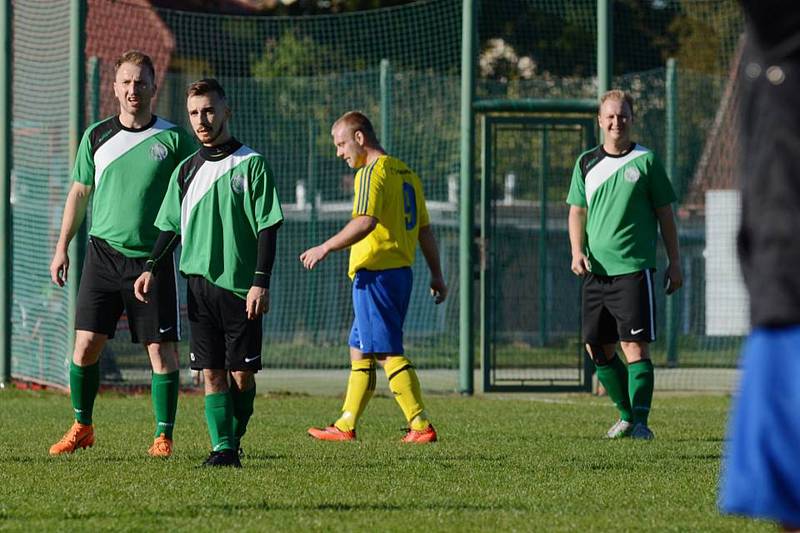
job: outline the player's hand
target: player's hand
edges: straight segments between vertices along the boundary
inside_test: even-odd
[[[299,258],[305,268],[309,270],[313,269],[316,265],[327,257],[328,251],[324,245],[320,245],[309,249],[302,253]]]
[[[54,254],[50,267],[51,281],[60,287],[62,287],[66,284],[68,277],[69,263],[70,263],[67,250],[63,249],[57,248]]]
[[[147,303],[147,296],[149,292],[153,276],[152,272],[145,271],[134,281],[134,293],[136,298],[142,302]]]
[[[571,267],[572,272],[576,274],[577,276],[582,277],[586,276],[591,270],[591,265],[589,259],[586,255],[582,253],[573,254],[572,258]]]
[[[671,262],[666,271],[665,278],[665,291],[668,296],[672,294],[682,287],[683,281],[682,272],[679,263],[672,264]]]
[[[448,289],[445,283],[443,278],[439,277],[432,277],[430,284],[430,292],[431,296],[434,300],[434,303],[438,305],[445,301],[448,293]]]
[[[261,287],[251,286],[246,297],[246,308],[247,318],[250,320],[254,320],[269,311],[269,293],[268,289]]]

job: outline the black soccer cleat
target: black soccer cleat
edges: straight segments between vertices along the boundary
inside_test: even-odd
[[[209,456],[202,465],[206,467],[228,467],[241,468],[242,466],[238,454],[236,450],[224,450],[220,451],[212,451]]]

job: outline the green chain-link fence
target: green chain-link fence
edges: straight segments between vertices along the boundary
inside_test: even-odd
[[[64,386],[66,378],[65,354],[71,349],[67,344],[69,322],[67,292],[56,289],[49,280],[48,267],[58,234],[61,213],[67,189],[68,155],[69,2],[46,3],[15,2],[13,6],[13,131],[11,195],[13,229],[12,376]]]
[[[434,308],[426,294],[427,271],[420,256],[415,267],[415,288],[406,329],[407,352],[420,367],[455,368],[458,363],[458,208],[461,0],[426,0],[399,7],[341,15],[308,17],[224,16],[159,9],[137,2],[89,0],[87,22],[87,57],[99,58],[99,81],[87,83],[87,119],[113,114],[117,108],[111,92],[114,59],[125,49],[137,47],[153,55],[159,70],[156,113],[185,125],[183,87],[198,76],[217,76],[225,87],[234,109],[233,130],[238,138],[265,154],[275,171],[287,221],[281,231],[271,293],[272,309],[265,321],[266,365],[284,368],[326,368],[346,365],[346,335],[352,319],[345,252],[332,257],[313,272],[304,272],[296,256],[308,246],[319,242],[346,222],[350,211],[352,172],[335,156],[329,133],[330,123],[347,109],[362,109],[373,118],[385,147],[415,168],[423,180],[451,294],[447,304]],[[678,116],[677,187],[685,199],[679,207],[687,288],[679,297],[679,367],[733,367],[740,333],[709,331],[705,246],[705,184],[717,179],[697,172],[723,96],[743,21],[734,0],[617,0],[614,11],[615,84],[632,92],[637,99],[638,139],[665,157],[666,58],[677,58]],[[14,296],[12,373],[15,377],[65,386],[69,318],[65,292],[51,286],[47,270],[69,181],[67,143],[68,0],[45,3],[14,2]],[[592,98],[596,97],[596,0],[485,0],[478,7],[477,98]],[[141,349],[128,343],[125,320],[110,347],[127,380],[143,375],[148,363]],[[509,150],[518,160],[517,188],[508,193],[517,201],[535,201],[535,191],[525,177],[536,166],[535,157]],[[566,263],[554,287],[573,283]],[[576,154],[558,154],[558,168],[569,168]],[[508,336],[517,339],[511,350],[526,351],[525,334]],[[569,246],[552,238],[553,259]],[[662,340],[655,347],[657,361],[666,364]],[[693,374],[687,373],[682,386],[694,388]]]

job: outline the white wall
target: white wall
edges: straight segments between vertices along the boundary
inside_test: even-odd
[[[706,269],[705,276],[705,291],[706,335],[746,335],[749,331],[749,299],[743,282],[736,252],[736,236],[739,225],[741,205],[739,190],[711,190],[706,192],[706,247],[704,252]]]

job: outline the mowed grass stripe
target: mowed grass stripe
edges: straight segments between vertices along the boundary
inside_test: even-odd
[[[152,460],[145,455],[154,431],[149,396],[101,395],[95,413],[97,440],[95,447],[67,457],[49,458],[46,449],[69,427],[71,411],[67,397],[54,393],[3,391],[0,400],[0,530],[108,529],[137,531],[157,529],[211,531],[226,527],[245,530],[408,531],[410,524],[436,531],[573,531],[577,530],[772,531],[768,524],[718,516],[716,508],[716,489],[728,399],[720,396],[656,396],[651,423],[658,438],[653,442],[607,441],[600,438],[614,419],[613,407],[598,405],[598,399],[581,395],[553,396],[567,403],[532,401],[528,398],[429,396],[428,405],[442,441],[428,446],[401,446],[403,419],[392,398],[377,397],[370,403],[354,443],[318,443],[305,435],[306,427],[331,421],[340,406],[340,398],[292,396],[259,396],[243,446],[246,453],[241,470],[197,469],[209,450],[201,396],[182,396],[175,433],[177,454],[169,460]]]

